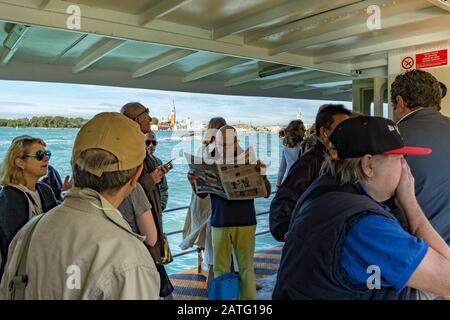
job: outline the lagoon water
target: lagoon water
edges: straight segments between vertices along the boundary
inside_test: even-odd
[[[169,200],[167,209],[183,207],[188,206],[191,196],[191,188],[186,178],[188,167],[183,158],[183,152],[195,153],[202,143],[199,139],[188,141],[181,141],[180,136],[187,133],[180,131],[173,132],[165,131],[157,131],[156,135],[159,142],[155,155],[165,162],[175,158],[173,162],[174,168],[167,176],[169,187]],[[12,128],[0,128],[0,158],[3,162],[5,153],[14,137],[25,134],[43,138],[47,144],[47,149],[52,150],[52,157],[50,163],[60,172],[61,176],[71,175],[70,162],[72,148],[78,129]],[[240,135],[241,145],[245,147],[254,146],[257,157],[267,164],[268,168],[267,174],[272,184],[272,190],[275,190],[277,170],[279,165],[280,143],[276,133],[258,133],[254,132]],[[164,214],[164,227],[166,233],[183,229],[187,209],[182,209]],[[168,272],[173,273],[197,266],[197,254],[193,253],[184,256],[176,257],[172,263],[168,265]],[[279,245],[270,234],[264,234],[256,237],[256,250],[263,248]],[[181,252],[179,245],[181,241],[181,233],[168,237],[173,254]],[[270,199],[256,199],[256,213],[269,211]],[[257,233],[268,230],[268,214],[258,217]]]

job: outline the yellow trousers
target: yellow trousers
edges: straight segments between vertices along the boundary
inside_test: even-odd
[[[214,276],[217,277],[230,272],[232,249],[233,248],[236,256],[240,274],[240,300],[256,300],[256,288],[254,268],[255,234],[256,226],[255,226],[233,227],[222,227],[224,228],[211,227],[213,249],[214,255],[213,262]]]

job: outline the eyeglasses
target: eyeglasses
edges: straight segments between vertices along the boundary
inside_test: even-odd
[[[137,116],[132,119],[135,120],[143,114],[147,113],[148,115],[149,113],[149,109],[147,108],[145,108],[144,111],[143,111],[137,115]],[[150,115],[149,117],[151,118]]]
[[[52,154],[50,150],[42,151],[44,150],[40,150],[33,154],[26,154],[22,156],[22,158],[26,158],[29,157],[34,158],[39,161],[42,161],[46,156],[49,160],[50,159]]]
[[[158,145],[158,141],[148,140],[147,141],[146,139],[145,144],[147,147],[151,145],[149,144],[154,144],[152,145],[156,147]]]

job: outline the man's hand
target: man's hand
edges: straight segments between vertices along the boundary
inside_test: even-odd
[[[199,177],[199,175],[192,171],[190,171],[187,173],[187,177],[191,185],[193,191],[198,197],[203,199],[207,197],[208,195],[208,193],[197,193],[196,186],[195,188],[195,183]]]
[[[263,178],[265,189],[266,192],[264,196],[266,198],[270,197],[271,193],[271,185],[266,175],[267,168],[265,164],[262,161],[258,160],[257,161],[256,166],[257,170],[259,170],[261,175]]]
[[[415,181],[410,169],[410,168],[405,159],[401,159],[402,163],[402,171],[400,180],[396,190],[395,196],[395,200],[396,204],[405,214],[407,219],[410,220],[411,217],[408,216],[409,208],[419,205],[418,204],[415,194]]]
[[[61,189],[61,192],[64,192],[72,188],[73,186],[73,182],[71,178],[69,177],[71,176],[66,176]]]
[[[187,175],[187,177],[189,181],[191,184],[195,184],[196,180],[198,179],[198,175],[193,172],[194,171],[189,171]]]
[[[256,169],[260,171],[260,174],[264,176],[266,175],[267,167],[262,161],[258,160],[257,159],[256,168]]]
[[[159,184],[161,182],[164,175],[163,171],[162,170],[160,167],[157,167],[155,170],[150,173],[150,175],[152,178],[155,184]]]
[[[172,168],[170,165],[164,164],[162,165],[161,165],[158,167],[156,168],[159,168],[163,174],[164,175],[169,172]]]

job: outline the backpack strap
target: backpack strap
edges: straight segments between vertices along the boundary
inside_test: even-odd
[[[29,230],[26,235],[19,248],[18,247],[19,252],[16,267],[16,271],[12,279],[9,284],[9,300],[25,300],[25,290],[28,283],[28,275],[26,274],[26,270],[27,258],[32,236],[37,225],[43,215],[36,216],[36,218],[30,221],[30,225]]]

